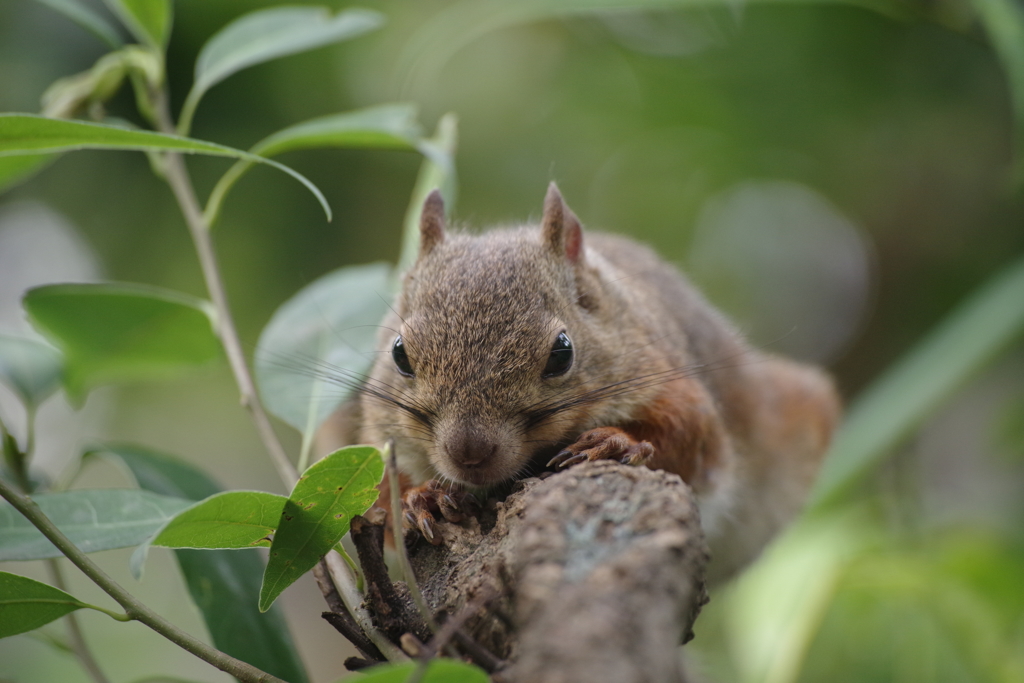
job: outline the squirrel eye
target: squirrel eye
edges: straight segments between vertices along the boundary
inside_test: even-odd
[[[414,377],[414,372],[407,355],[402,338],[399,334],[395,340],[392,349],[392,357],[399,372],[403,375],[409,377]]]
[[[556,338],[545,366],[543,373],[544,378],[554,377],[563,374],[568,371],[572,364],[573,360],[573,347],[571,341],[565,332],[561,332]]]

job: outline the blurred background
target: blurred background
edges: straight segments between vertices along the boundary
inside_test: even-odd
[[[386,0],[367,4],[389,19],[384,29],[343,44],[281,59],[240,72],[209,91],[195,118],[192,136],[245,149],[277,129],[313,117],[381,103],[415,102],[426,130],[449,110],[459,115],[457,222],[471,229],[538,218],[546,184],[555,179],[586,227],[632,235],[682,267],[759,345],[827,366],[850,402],[921,342],[973,292],[1024,255],[1024,201],[1015,177],[1013,98],[1006,69],[966,0],[946,0],[914,20],[871,10],[887,4],[706,2],[685,10],[617,11],[503,22],[500,3]],[[1024,354],[1019,335],[869,475],[771,551],[772,567],[715,594],[685,654],[704,681],[1024,681]],[[0,197],[0,332],[27,332],[18,302],[25,288],[46,282],[104,279],[145,283],[205,295],[192,245],[170,192],[140,153],[70,153]],[[322,187],[336,214],[329,224],[304,188],[269,169],[250,172],[226,201],[216,238],[236,318],[250,351],[274,310],[302,286],[342,265],[397,259],[402,222],[421,158],[405,152],[327,150],[290,153],[279,158]],[[240,406],[226,365],[163,382],[95,391],[80,412],[52,399],[41,414],[39,464],[56,472],[89,439],[129,440],[178,455],[205,468],[228,487],[285,492]],[[7,0],[0,4],[0,111],[38,112],[40,97],[51,81],[89,68],[106,50],[96,38],[37,1]],[[168,672],[199,681],[229,680],[143,629],[87,614],[88,639],[115,682]],[[244,12],[278,3],[231,0],[178,0],[167,60],[174,111],[190,87],[196,52],[217,29]],[[283,595],[287,615],[314,682],[338,680],[349,647],[319,616],[323,602],[311,581],[302,580]],[[101,563],[154,607],[197,634],[204,630],[169,562],[153,561],[141,586],[126,574],[128,550],[99,554]],[[87,680],[73,661],[32,636],[0,640],[0,679],[23,682]],[[230,162],[194,157],[188,163],[202,198]],[[100,464],[85,472],[81,486],[128,485],[118,470]],[[807,576],[796,584],[796,607],[764,599],[765,588]],[[127,89],[108,104],[108,112],[141,123]],[[107,605],[89,582],[73,577],[72,593]],[[37,575],[30,564],[3,569]],[[280,429],[294,453],[299,439]],[[0,394],[0,410],[18,410]]]

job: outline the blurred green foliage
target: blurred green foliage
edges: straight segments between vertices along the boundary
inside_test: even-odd
[[[315,116],[393,102],[415,102],[428,129],[446,111],[460,115],[459,200],[454,217],[475,227],[537,216],[547,180],[556,179],[585,225],[631,234],[700,274],[694,255],[723,252],[721,217],[770,216],[824,238],[811,251],[771,250],[784,233],[758,231],[756,219],[744,235],[766,259],[700,275],[712,301],[758,303],[732,308],[741,326],[758,336],[758,311],[790,332],[756,339],[773,349],[815,348],[814,325],[850,327],[845,339],[821,355],[853,401],[908,355],[972,293],[1019,263],[1024,246],[1020,175],[1024,37],[1015,0],[835,3],[649,3],[662,8],[641,12],[623,10],[630,2],[568,2],[563,8],[605,5],[603,12],[551,12],[552,2],[495,3],[442,0],[384,0],[373,5],[388,18],[385,29],[350,43],[255,66],[211,87],[193,121],[192,136],[245,150],[275,131]],[[1019,329],[1009,324],[998,365],[947,403],[947,392],[963,386],[963,376],[944,387],[917,420],[931,419],[911,442],[884,439],[874,455],[893,456],[795,528],[745,578],[715,595],[687,651],[714,681],[1020,681],[1024,676],[1024,469],[1020,423],[1024,378]],[[217,237],[230,295],[244,338],[251,345],[278,306],[303,285],[341,265],[397,259],[407,201],[421,160],[414,153],[349,150],[290,150],[279,159],[315,181],[336,211],[329,224],[304,189],[260,168],[245,176],[223,204]],[[191,246],[169,192],[137,153],[83,152],[62,159],[0,198],[0,210],[19,201],[43,202],[68,218],[96,251],[109,278],[204,294]],[[50,82],[91,68],[107,46],[39,2],[9,0],[0,6],[0,111],[37,112]],[[201,45],[230,19],[271,2],[178,0],[166,64],[175,113],[184,103]],[[256,462],[224,459],[200,438],[152,429],[154,418],[120,417],[99,428],[107,436],[150,432],[191,461],[220,466],[235,487]],[[114,399],[116,414],[158,413],[160,421],[198,435],[224,432],[232,406],[202,414],[129,388]],[[814,285],[782,286],[812,258],[837,274],[834,298],[815,298]],[[210,191],[230,161],[189,159],[201,196]],[[992,330],[964,328],[968,341],[931,354],[937,369]],[[142,124],[127,90],[104,105],[108,113]],[[809,220],[801,195],[776,191],[795,186],[835,221]],[[187,391],[217,392],[227,379],[187,378]],[[768,598],[787,584],[794,598],[777,606]],[[319,662],[313,678],[327,681],[331,663]],[[871,422],[858,427],[864,440],[877,435]],[[1012,290],[1002,319],[1014,317]]]

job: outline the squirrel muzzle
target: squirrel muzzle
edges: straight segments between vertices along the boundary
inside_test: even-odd
[[[519,452],[522,448],[521,439],[517,438],[499,425],[486,425],[473,421],[456,419],[445,425],[440,425],[435,434],[436,447],[432,464],[442,476],[463,484],[474,486],[489,486],[506,480],[517,472],[521,464]]]

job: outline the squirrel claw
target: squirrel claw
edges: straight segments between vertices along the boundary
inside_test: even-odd
[[[464,517],[458,504],[454,498],[448,494],[444,494],[438,498],[438,508],[445,520],[454,523],[460,522]]]
[[[415,515],[410,511],[405,511],[403,515],[403,528],[408,529],[413,529],[417,528],[417,523]]]
[[[567,459],[573,457],[572,451],[568,449],[564,449],[558,453],[547,463],[547,467],[561,467]]]
[[[426,539],[433,545],[437,545],[441,543],[442,539],[434,534],[432,522],[431,523],[432,517],[429,513],[424,511],[418,519],[418,528]]]
[[[654,453],[653,447],[649,442],[641,441],[626,451],[620,461],[623,464],[634,466],[644,465],[650,460]]]
[[[547,466],[563,469],[588,460],[613,459],[628,465],[642,465],[647,463],[654,454],[654,447],[648,441],[638,441],[621,429],[613,427],[604,427],[590,430],[581,434],[575,442],[555,455],[549,462]]]
[[[434,479],[422,485],[406,490],[402,498],[404,528],[417,531],[430,543],[436,545],[443,543],[442,535],[436,532],[435,526],[438,521],[457,523],[474,514],[480,508],[477,500],[472,494],[456,489],[450,490]]]
[[[563,458],[556,466],[560,469],[564,469],[588,460],[589,456],[587,450],[578,454],[574,455],[571,453],[567,453],[567,457]]]

